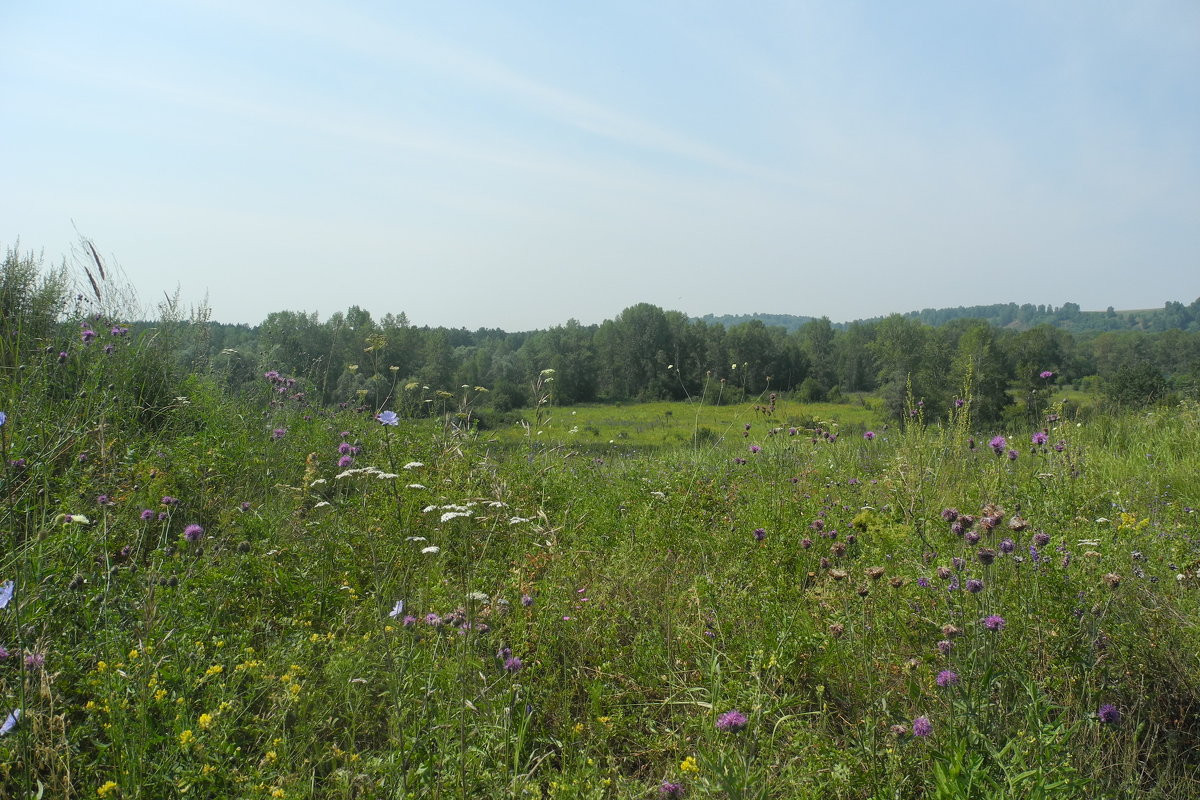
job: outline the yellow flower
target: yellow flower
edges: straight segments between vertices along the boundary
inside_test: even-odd
[[[194,741],[194,733],[189,729],[182,732],[179,737],[180,745],[185,747]]]
[[[698,765],[694,756],[687,756],[681,763],[679,768],[681,773],[697,773],[700,771]]]
[[[166,696],[168,692],[164,689],[159,688],[155,693],[153,698],[157,701],[162,701]]]
[[[140,654],[137,648],[135,648],[130,651],[128,657],[131,661],[139,658]]]
[[[110,780],[101,786],[97,788],[97,795],[102,798],[107,798],[114,792],[118,790],[118,784],[115,782]]]
[[[286,798],[286,793],[281,787],[275,787],[271,793],[271,797],[276,798]]]
[[[204,713],[199,716],[198,723],[199,727],[203,730],[206,730],[211,727],[213,720],[212,714]]]
[[[205,673],[205,677],[220,674],[223,672],[223,666],[214,664],[208,668]]]
[[[95,668],[97,672],[104,672],[108,667],[107,663],[104,661],[99,661]]]

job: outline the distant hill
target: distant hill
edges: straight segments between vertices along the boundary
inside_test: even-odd
[[[934,309],[930,308],[905,313],[901,315],[937,327],[962,318],[981,319],[996,327],[1023,330],[1046,324],[1075,333],[1093,333],[1130,330],[1156,332],[1169,330],[1200,331],[1200,297],[1187,305],[1169,300],[1162,308],[1134,310],[1083,311],[1077,304],[1068,302],[1060,306],[1010,303]],[[753,320],[760,320],[764,325],[781,327],[794,332],[814,317],[782,314],[707,315],[697,318],[709,324],[720,324],[727,328]],[[844,329],[855,323],[873,323],[885,317],[874,317],[847,322],[835,323],[834,327]]]

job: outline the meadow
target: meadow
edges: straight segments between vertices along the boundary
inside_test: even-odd
[[[745,405],[538,406],[518,424],[479,430],[457,400],[432,417],[407,413],[402,403],[358,410],[317,407],[303,382],[263,364],[256,390],[233,395],[205,370],[177,378],[164,361],[171,325],[132,338],[115,319],[92,318],[38,340],[12,344],[0,384],[0,796],[74,798],[671,798],[1182,798],[1200,795],[1200,613],[1200,406],[1193,402],[1113,415],[1061,415],[1050,398],[1038,423],[1011,430],[976,430],[969,401],[933,425],[915,403],[905,421],[886,423],[875,400],[819,407],[767,396]]]

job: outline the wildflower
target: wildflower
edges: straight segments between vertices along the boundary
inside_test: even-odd
[[[167,506],[177,505],[180,501],[176,498],[171,496],[165,496],[161,498],[160,503]]]
[[[751,445],[749,449],[751,453],[757,454],[757,453],[761,452],[761,447],[757,445]]]
[[[44,666],[45,659],[44,654],[38,653],[30,653],[25,656],[24,662],[27,668],[36,669]]]
[[[1007,456],[1010,461],[1015,461],[1019,456],[1019,452],[1014,449],[1009,449],[1007,452]]]
[[[179,737],[180,746],[186,747],[194,741],[194,735],[192,729],[182,731]]]
[[[242,512],[246,512],[250,510],[252,504],[248,501],[243,501],[239,507]]]
[[[766,538],[766,529],[759,527],[761,528],[757,528],[753,531],[753,535],[756,541],[761,542]]]
[[[393,609],[389,613],[389,618],[394,618],[398,617],[403,613],[404,607],[404,600],[397,600],[394,605]]]
[[[679,771],[684,774],[693,773],[697,773],[700,771],[696,760],[694,756],[687,756],[680,764]]]
[[[962,398],[955,398],[954,404],[956,408],[962,408],[966,402]]]
[[[515,673],[523,669],[523,662],[517,657],[512,657],[510,656],[504,660],[503,666],[504,670],[510,673]]]
[[[190,542],[195,542],[199,540],[204,533],[204,529],[199,524],[191,524],[186,526],[183,533],[185,539]]]
[[[1001,631],[1006,626],[1006,621],[1001,615],[990,615],[983,620],[984,626],[989,630],[995,632]]]
[[[10,654],[8,650],[0,644],[0,660],[8,658]]]
[[[153,519],[155,515],[154,511],[150,509],[143,509],[140,514],[141,519],[144,521],[149,521]]]
[[[109,797],[112,793],[118,789],[118,784],[114,781],[110,780],[97,788],[96,793],[98,797],[105,798]]]
[[[5,581],[3,584],[0,584],[0,609],[5,608],[9,603],[13,595],[15,586],[14,581],[10,579]]]
[[[990,548],[980,548],[977,553],[977,557],[981,564],[985,565],[989,565],[993,563],[996,556],[996,552]]]
[[[16,726],[21,714],[21,709],[17,708],[10,712],[2,724],[0,724],[0,736],[6,735],[8,733]]]
[[[287,432],[286,428],[281,427],[273,429],[272,434],[272,438],[275,440],[280,440],[285,436]]]
[[[1039,373],[1039,377],[1043,379],[1048,379],[1054,376],[1055,373],[1052,371],[1046,370]]]
[[[198,725],[203,730],[210,728],[213,722],[213,718],[211,714],[206,713],[202,713],[198,719]]]
[[[1002,436],[998,435],[989,441],[989,445],[997,455],[1002,454],[1007,444],[1007,440]]]
[[[876,436],[875,431],[867,430],[863,435],[864,439],[868,441],[873,440]]]
[[[829,626],[828,630],[831,636],[835,638],[839,638],[845,633],[845,628],[843,624],[839,623],[834,623]]]
[[[1050,536],[1044,532],[1039,532],[1034,534],[1033,539],[1033,543],[1038,547],[1045,547],[1050,541]]]
[[[382,411],[375,417],[381,424],[389,426],[397,426],[399,419],[397,413],[390,410]]]
[[[534,598],[527,594],[523,594],[521,598],[521,602],[522,606],[527,607],[531,607],[534,603]]]
[[[1105,724],[1115,725],[1121,721],[1121,712],[1117,707],[1111,704],[1102,704],[1098,711],[1098,717],[1101,722]]]
[[[684,790],[681,784],[672,783],[668,781],[664,781],[659,788],[659,795],[663,798],[669,798],[673,800],[676,798],[682,798]]]
[[[6,413],[2,411],[0,411],[0,426],[3,426],[6,421],[7,417]]]
[[[354,459],[348,455],[344,455],[339,458],[338,463],[338,468],[345,468],[349,467],[354,463]]]
[[[81,332],[81,339],[84,344],[88,344],[89,343],[96,338],[96,332],[90,329],[86,329]]]
[[[922,716],[914,719],[912,723],[912,729],[913,735],[920,737],[929,737],[932,733],[932,725],[930,721],[927,717]]]
[[[716,721],[715,725],[718,731],[738,732],[745,728],[748,723],[747,717],[739,711],[735,709],[719,715]]]
[[[1031,440],[1032,444],[1037,445],[1043,445],[1047,443],[1048,437],[1046,433],[1041,431],[1033,433]]]
[[[999,545],[999,550],[1003,553],[1007,554],[1012,553],[1015,549],[1015,542],[1009,538],[1004,538]]]
[[[936,676],[936,682],[939,687],[956,686],[959,682],[959,675],[955,672],[951,670],[943,670]]]

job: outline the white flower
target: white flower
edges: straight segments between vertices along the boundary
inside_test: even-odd
[[[466,511],[449,511],[442,514],[440,518],[440,522],[444,523],[456,518],[465,517],[470,517],[472,513],[468,510]]]
[[[404,607],[404,600],[397,600],[393,608],[389,614],[389,618],[395,618],[399,616],[403,613]]]
[[[435,505],[431,505],[422,509],[422,513],[428,513],[439,508]]]
[[[327,480],[323,478],[319,478],[314,480],[310,483],[310,487],[314,487],[323,485],[327,484]]]
[[[407,484],[406,488],[411,489],[422,490],[428,488],[423,485],[418,483]]]
[[[437,546],[429,546],[422,549],[421,552],[424,554],[436,554],[440,552],[440,548]]]
[[[650,491],[651,496],[661,499],[665,499],[666,495],[660,491]]]
[[[1,584],[0,585],[0,609],[5,608],[9,603],[13,595],[15,586],[14,581],[10,579]]]
[[[420,536],[410,536],[406,538],[406,541],[415,542],[427,541],[426,537]]]
[[[483,592],[473,591],[466,594],[467,599],[475,602],[484,603],[488,602],[489,596]]]
[[[326,501],[322,501],[318,503],[313,507],[316,508],[329,507],[330,503]]]
[[[394,478],[400,477],[397,474],[381,472],[377,472],[376,476],[378,479],[385,480],[396,479]]]
[[[407,463],[403,467],[403,469],[409,470],[424,467],[425,465],[424,463],[416,461]]]
[[[510,517],[509,524],[511,525],[515,525],[531,521],[530,519],[517,516]]]
[[[0,737],[11,731],[15,726],[21,714],[21,709],[18,708],[11,711],[3,723],[4,724],[0,724]]]

